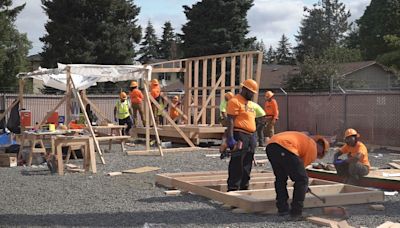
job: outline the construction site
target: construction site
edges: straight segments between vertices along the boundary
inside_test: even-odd
[[[275,171],[272,167],[262,138],[252,158],[247,188],[233,190],[227,182],[231,156],[235,156],[234,146],[227,158],[222,159],[220,145],[225,143],[226,126],[219,123],[220,104],[227,93],[241,94],[249,79],[258,84],[267,76],[261,74],[262,53],[254,51],[182,59],[146,65],[105,65],[59,64],[58,68],[44,69],[18,74],[20,89],[18,94],[4,94],[0,99],[3,112],[0,116],[6,126],[13,121],[13,115],[17,115],[19,131],[7,131],[0,155],[0,202],[0,226],[11,227],[43,226],[154,227],[399,227],[400,149],[399,92],[373,92],[297,93],[275,92],[280,114],[275,129],[275,134],[297,131],[306,137],[320,136],[327,143],[324,158],[314,159],[306,168],[308,180],[304,201],[303,220],[293,220],[277,215]],[[87,95],[84,91],[97,82],[115,82],[138,83],[143,93],[143,116],[136,120],[130,131],[125,131],[129,124],[122,124],[115,103],[126,101],[127,96]],[[369,164],[368,174],[357,178],[357,184],[347,182],[336,171],[336,152],[346,143],[348,129],[358,129],[354,134],[367,145]],[[151,93],[154,82],[152,73],[183,73],[183,93],[176,98],[166,92],[157,99]],[[28,95],[24,93],[24,82],[32,78],[42,80],[45,85],[65,91],[64,95]],[[264,104],[268,98],[260,90],[253,99],[253,103]],[[296,189],[296,181],[288,180],[289,202]],[[169,110],[173,107],[178,112],[179,119],[171,117]],[[174,99],[179,99],[181,104],[172,106]],[[93,112],[98,119],[93,121]],[[162,108],[169,103],[169,109]]]

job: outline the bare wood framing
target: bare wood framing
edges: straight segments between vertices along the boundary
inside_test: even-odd
[[[263,56],[262,53],[259,53],[257,59],[256,77],[255,80],[258,82],[260,82],[261,77],[262,65]],[[256,103],[258,100],[258,96],[253,96],[255,97],[254,100]]]
[[[246,54],[245,56],[244,54],[240,56],[240,82],[241,84],[244,80],[245,82],[246,76]]]
[[[221,60],[221,73],[220,77],[222,78],[221,83],[221,85],[225,85],[226,84],[225,82],[226,66],[226,57],[222,57]],[[220,103],[223,103],[221,102],[225,99],[224,97],[225,93],[225,89],[223,88],[219,88],[221,89],[220,94]]]
[[[216,58],[213,58],[212,60],[211,77],[211,86],[213,86],[217,87],[216,84]],[[212,110],[211,108],[210,124],[213,125],[215,124],[215,112],[216,114],[214,107]],[[216,98],[215,100],[215,95],[211,96],[211,94],[209,95],[213,98],[211,98],[211,105],[214,106],[215,106],[216,102],[215,104]]]
[[[213,99],[214,99],[214,105],[210,105],[216,107],[215,104],[215,93],[217,89],[221,83],[224,78],[225,78],[224,76],[220,76],[218,80],[215,84],[215,86],[208,97],[206,101],[205,106],[203,106],[199,114],[199,116],[196,120],[195,118],[195,122],[196,124],[199,120],[203,112],[205,112],[207,106],[209,102]]]
[[[207,93],[207,89],[204,87],[207,87],[207,69],[208,61],[207,59],[203,59],[202,64],[203,62],[203,67],[202,74],[203,72],[202,81],[202,88],[203,86],[202,94],[202,105],[203,107],[207,105],[206,102]],[[206,124],[207,118],[207,113],[205,112],[201,115],[202,117],[202,124]]]
[[[235,81],[236,69],[236,56],[232,56],[231,59],[231,73],[230,71],[231,75],[231,87],[236,87],[235,86],[235,83],[236,79]],[[231,90],[232,93],[235,93],[235,89],[233,88]]]
[[[176,107],[176,109],[181,116],[182,114],[183,119],[187,120],[187,117],[185,113],[178,107]],[[162,94],[161,95],[161,96],[164,100],[165,101],[170,105],[172,105],[172,103],[169,99],[169,98]]]
[[[107,122],[111,122],[103,112],[99,109],[97,105],[96,105],[86,97],[82,97],[83,101],[84,102],[85,102],[91,106],[91,108],[93,108],[100,116],[104,118],[104,120],[109,121]]]
[[[193,81],[194,87],[198,87],[199,85],[199,60],[195,60],[194,63],[194,83]],[[194,98],[193,100],[194,104],[198,104],[199,99],[198,98],[199,95],[198,90],[195,90],[194,93]],[[198,114],[198,110],[199,109],[195,108],[195,111],[193,116],[194,120],[197,120]],[[197,121],[195,121],[194,124],[197,125]]]
[[[72,91],[77,98],[81,109],[82,109],[84,117],[88,127],[90,133],[93,139],[96,149],[97,150],[101,160],[102,164],[105,164],[105,161],[98,141],[95,134],[88,116],[86,111],[86,107],[84,105],[80,95],[76,88],[71,76],[70,69],[70,67],[68,67],[67,70],[67,77],[72,85],[73,88]]]

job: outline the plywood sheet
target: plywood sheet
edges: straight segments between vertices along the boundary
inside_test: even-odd
[[[132,169],[122,171],[122,173],[131,173],[135,174],[148,172],[153,171],[159,170],[161,168],[157,167],[154,167],[146,166],[144,167],[143,167]]]

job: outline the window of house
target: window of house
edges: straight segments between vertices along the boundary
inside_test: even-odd
[[[171,74],[169,73],[161,73],[159,74],[158,75],[158,80],[160,80],[160,81],[164,79],[164,80],[169,81],[171,80]]]

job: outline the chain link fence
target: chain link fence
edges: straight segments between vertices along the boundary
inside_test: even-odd
[[[373,93],[318,94],[299,93],[286,95],[280,94],[275,95],[280,111],[280,116],[276,126],[276,132],[280,132],[288,130],[307,131],[313,134],[318,134],[330,136],[335,136],[341,141],[345,129],[349,128],[353,128],[360,132],[363,142],[380,145],[393,146],[400,146],[400,92],[375,92]],[[41,120],[61,99],[62,95],[24,95],[24,108],[32,112],[32,122],[34,123]],[[109,119],[113,119],[113,108],[119,96],[113,95],[89,95],[88,97],[92,102],[98,106]],[[16,94],[2,94],[0,97],[0,110],[4,110],[9,105],[19,96]],[[265,101],[264,94],[260,94],[258,102],[262,107]],[[65,115],[65,103],[57,110],[60,115]],[[221,100],[218,97],[216,107]],[[218,119],[219,112],[216,112],[216,118]]]

